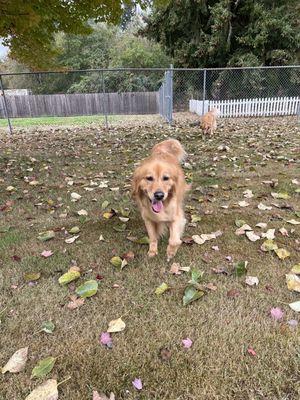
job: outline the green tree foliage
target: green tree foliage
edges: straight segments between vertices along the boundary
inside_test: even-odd
[[[88,35],[59,34],[56,39],[56,46],[59,50],[55,63],[63,73],[40,74],[22,76],[4,77],[4,83],[7,88],[26,88],[31,89],[33,93],[49,94],[58,93],[86,93],[101,92],[103,83],[101,72],[67,72],[73,70],[127,67],[137,68],[166,67],[170,66],[171,58],[165,54],[160,45],[148,39],[136,36],[130,32],[124,31],[114,26],[103,23],[92,24],[92,33]],[[107,91],[115,92],[128,91],[146,91],[157,90],[162,74],[157,72],[149,73],[115,72],[105,72],[103,76],[104,84]],[[0,68],[4,72],[18,72],[25,69],[11,59],[7,59]]]
[[[55,47],[54,37],[57,33],[62,32],[73,34],[86,34],[91,33],[91,28],[87,23],[89,20],[110,22],[114,23],[119,22],[125,7],[134,4],[138,4],[143,7],[148,4],[148,0],[71,0],[67,1],[61,0],[33,0],[29,1],[19,0],[1,0],[0,5],[0,37],[4,38],[4,44],[10,48],[10,54],[12,58],[26,65],[35,69],[48,69],[55,66],[55,57],[58,53]]]
[[[299,62],[300,33],[299,26],[300,4],[298,0],[173,0],[165,7],[155,8],[147,23],[144,34],[162,44],[173,58],[176,66],[185,67],[214,67],[237,66],[280,65],[291,64]]]

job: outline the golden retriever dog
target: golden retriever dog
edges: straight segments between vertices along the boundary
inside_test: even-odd
[[[167,257],[168,261],[175,255],[181,243],[181,237],[185,226],[186,220],[184,215],[183,204],[185,194],[189,187],[185,180],[184,173],[180,165],[186,154],[182,146],[178,140],[173,139],[169,139],[155,145],[151,151],[151,155],[140,164],[135,171],[132,182],[132,194],[139,208],[147,230],[150,242],[149,247],[148,256],[151,257],[158,255],[158,239],[164,232],[167,227],[169,230],[169,240],[167,250]]]
[[[219,111],[215,108],[213,108],[213,109],[203,115],[201,121],[202,128],[204,133],[207,134],[213,135],[213,134],[217,127],[217,118]]]

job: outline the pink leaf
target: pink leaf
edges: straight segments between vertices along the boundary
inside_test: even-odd
[[[278,307],[274,308],[273,307],[270,311],[271,317],[275,320],[277,321],[278,320],[282,319],[284,314],[282,310]]]
[[[135,378],[134,381],[132,381],[133,386],[138,390],[141,390],[143,386],[142,382],[140,378]]]
[[[288,325],[289,325],[294,328],[295,327],[297,327],[298,323],[298,321],[296,320],[292,320],[294,319],[287,321]]]
[[[45,250],[41,253],[41,257],[42,256],[46,258],[47,258],[53,255],[53,252],[50,250]]]
[[[112,339],[110,333],[106,332],[102,332],[100,336],[100,343],[104,345],[112,344]]]
[[[256,354],[255,350],[251,347],[250,346],[247,350],[248,354],[253,355],[251,356],[256,356]]]
[[[191,347],[193,343],[191,339],[189,338],[185,338],[187,339],[183,339],[182,342],[182,343],[185,348],[189,348]]]

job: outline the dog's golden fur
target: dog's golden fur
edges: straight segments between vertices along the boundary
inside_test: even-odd
[[[217,122],[218,110],[215,108],[213,108],[213,109],[203,115],[201,121],[202,128],[204,133],[213,135],[213,134],[217,127]]]
[[[183,171],[180,165],[185,156],[185,152],[180,142],[174,139],[169,139],[157,144],[153,148],[149,157],[143,161],[139,167],[135,170],[132,182],[132,190],[133,196],[139,208],[147,230],[150,241],[148,255],[152,257],[158,254],[157,246],[159,237],[163,234],[166,227],[169,228],[170,235],[167,250],[167,257],[169,261],[176,253],[181,243],[181,237],[186,222],[183,207],[184,196],[189,187],[186,183]],[[156,201],[157,194],[163,196],[161,201]]]

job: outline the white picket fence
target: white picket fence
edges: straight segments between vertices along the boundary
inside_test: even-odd
[[[219,117],[234,117],[261,116],[294,115],[299,114],[300,108],[300,97],[283,97],[281,98],[268,98],[250,99],[228,100],[217,101],[205,100],[207,101],[193,100],[189,100],[189,111],[197,113],[198,115],[202,115],[213,108],[217,108],[219,111]]]

